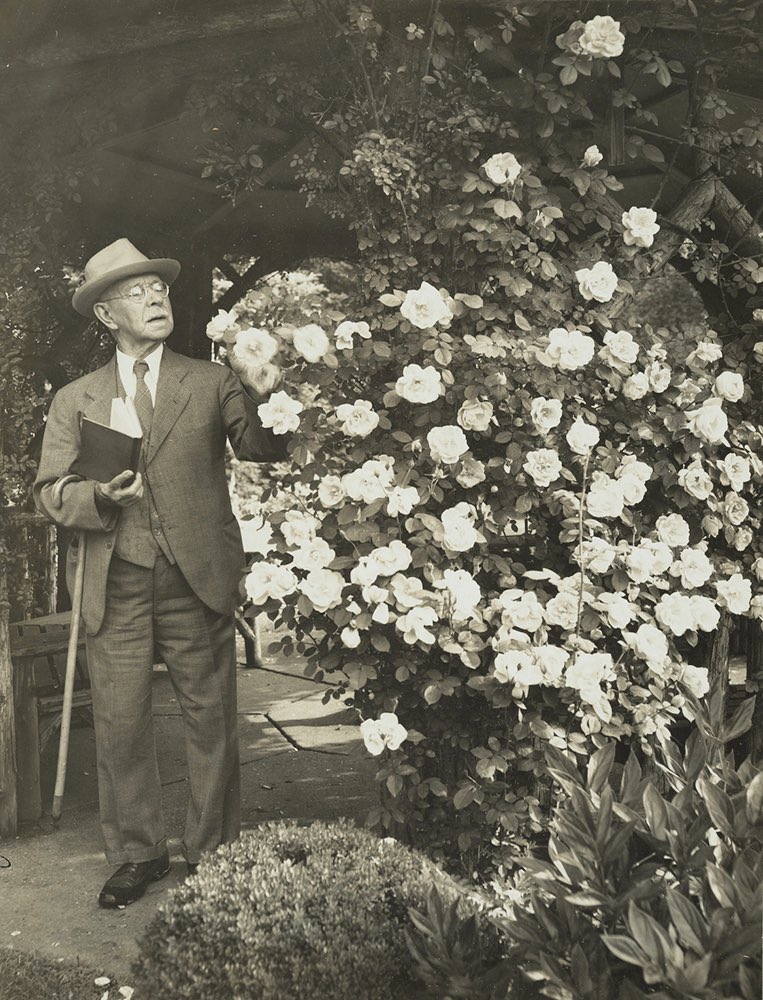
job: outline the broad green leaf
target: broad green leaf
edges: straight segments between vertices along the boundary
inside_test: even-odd
[[[703,954],[707,946],[706,941],[708,930],[707,924],[697,908],[689,899],[676,889],[668,887],[666,894],[670,914],[681,944],[698,954]]]

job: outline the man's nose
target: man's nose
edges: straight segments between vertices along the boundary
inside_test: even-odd
[[[149,286],[146,292],[146,300],[147,304],[151,305],[164,304],[165,298],[161,292],[154,289]]]

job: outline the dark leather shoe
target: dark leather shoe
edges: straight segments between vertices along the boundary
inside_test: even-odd
[[[166,851],[157,858],[144,862],[129,862],[122,865],[106,882],[98,897],[99,906],[106,908],[113,908],[130,905],[141,897],[150,883],[164,878],[171,869],[168,851]]]
[[[198,868],[198,863],[186,862],[187,872],[187,876],[190,877],[194,876],[197,872]]]

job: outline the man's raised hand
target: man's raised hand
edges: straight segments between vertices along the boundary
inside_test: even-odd
[[[96,498],[109,504],[124,507],[129,507],[136,503],[142,498],[144,491],[141,473],[134,473],[129,470],[125,470],[106,483],[96,483],[95,490]]]

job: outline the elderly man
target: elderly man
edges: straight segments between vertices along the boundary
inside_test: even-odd
[[[282,444],[263,428],[257,414],[257,400],[228,367],[177,355],[163,344],[174,328],[168,288],[181,269],[174,259],[149,259],[121,238],[90,258],[72,304],[83,316],[96,316],[115,337],[116,354],[105,366],[65,386],[55,396],[47,420],[34,498],[39,508],[59,525],[86,533],[87,547],[82,609],[94,708],[101,822],[108,862],[120,866],[105,884],[98,898],[103,907],[125,906],[140,898],[151,881],[165,877],[170,867],[161,808],[161,791],[152,725],[151,686],[153,664],[159,657],[165,662],[183,715],[190,790],[183,845],[189,873],[194,873],[200,854],[237,837],[240,826],[234,623],[239,581],[245,562],[238,525],[231,508],[225,472],[226,437],[240,459],[259,461],[282,458]],[[137,474],[126,470],[108,482],[82,480],[65,484],[59,508],[52,498],[56,482],[67,475],[79,452],[81,415],[108,425],[114,397],[132,397],[143,429],[143,446]]]

